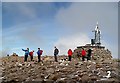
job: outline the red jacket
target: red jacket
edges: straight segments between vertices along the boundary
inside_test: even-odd
[[[68,56],[72,56],[72,50],[70,48],[68,51]]]
[[[84,50],[82,50],[82,56],[85,56],[86,55],[86,51]]]
[[[33,56],[33,52],[32,51],[28,53],[30,54],[28,55]]]

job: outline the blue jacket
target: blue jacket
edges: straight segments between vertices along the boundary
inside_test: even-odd
[[[39,51],[38,49],[37,54],[40,55],[40,50]]]
[[[25,51],[25,55],[29,55],[29,50],[25,50],[23,49],[21,50]]]

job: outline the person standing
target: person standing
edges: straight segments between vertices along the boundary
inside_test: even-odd
[[[22,49],[24,52],[25,50],[25,55],[24,60],[26,63],[29,53],[29,48],[27,48],[27,50]]]
[[[33,56],[34,50],[30,52],[29,53],[31,60],[32,62],[33,60]]]
[[[58,62],[57,57],[57,56],[59,52],[59,51],[56,47],[55,45],[54,55],[55,61]]]
[[[80,61],[80,51],[77,51],[77,56]]]
[[[87,60],[91,60],[91,54],[92,50],[89,48],[87,56]]]
[[[71,61],[72,54],[72,50],[70,48],[68,51],[68,57],[69,57],[68,61]]]
[[[41,51],[39,47],[37,52],[38,58],[38,62],[42,61],[41,60],[41,56],[43,51],[42,50]]]
[[[81,52],[82,56],[82,61],[85,61],[86,51],[85,52],[84,48],[82,48],[82,54]]]

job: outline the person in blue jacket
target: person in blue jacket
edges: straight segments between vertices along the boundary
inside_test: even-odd
[[[24,52],[25,50],[25,55],[24,60],[26,63],[29,53],[29,48],[27,48],[27,50],[22,49]]]
[[[37,52],[38,58],[38,62],[42,61],[41,60],[41,56],[43,51],[42,49],[41,51],[39,47]]]

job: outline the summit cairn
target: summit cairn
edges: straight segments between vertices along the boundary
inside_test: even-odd
[[[101,36],[101,32],[98,26],[98,21],[95,29],[96,30],[91,31],[94,32],[95,32],[94,38],[95,37],[94,39],[91,39],[91,44],[87,44],[83,46],[78,46],[77,49],[74,50],[74,54],[73,52],[74,57],[77,57],[78,53],[80,54],[81,57],[81,53],[78,52],[81,52],[82,48],[83,48],[87,51],[89,48],[92,49],[92,60],[103,60],[110,59],[108,60],[112,59],[111,51],[109,51],[109,50],[104,47],[106,46],[102,46],[101,43],[100,38],[101,40],[100,34]]]

